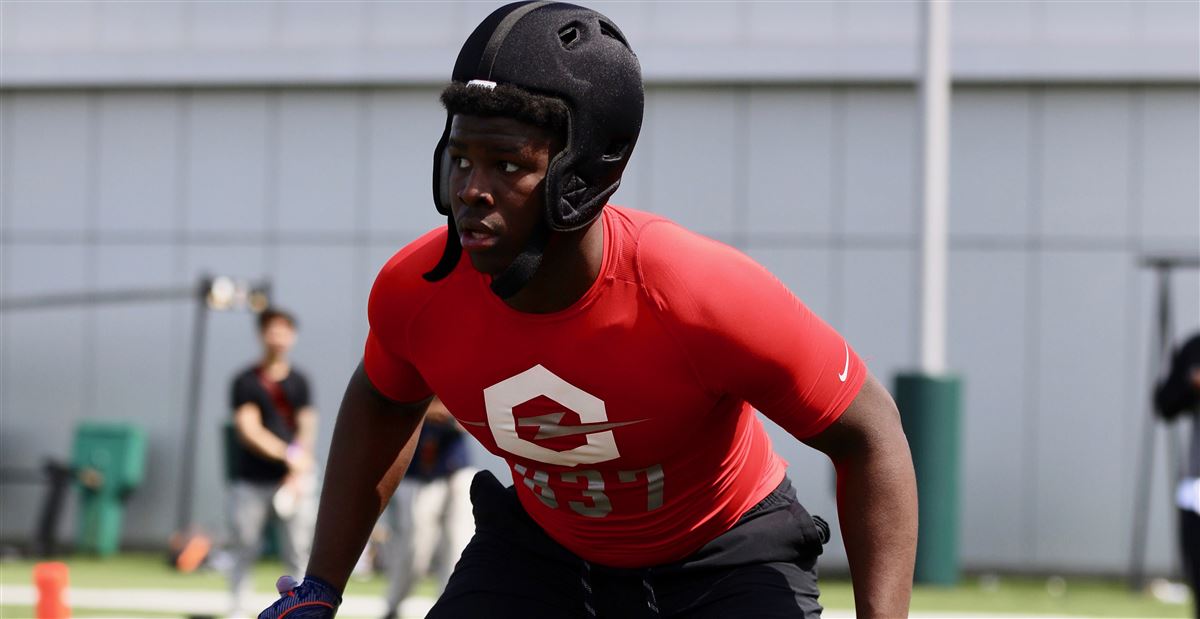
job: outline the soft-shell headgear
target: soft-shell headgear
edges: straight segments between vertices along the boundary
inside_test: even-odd
[[[544,182],[544,215],[528,246],[492,284],[493,291],[505,299],[520,290],[537,271],[551,231],[571,231],[585,227],[599,216],[608,198],[616,190],[641,128],[644,100],[640,65],[621,31],[608,18],[590,9],[559,2],[518,2],[498,8],[481,23],[468,38],[460,52],[453,73],[452,81],[485,88],[505,84],[564,101],[569,114],[565,146],[550,160]],[[443,258],[425,277],[432,282],[442,279],[455,268],[462,252],[451,208],[449,177],[450,167],[446,150],[453,115],[448,113],[444,133],[434,152],[433,191],[437,210],[448,217],[449,233]]]

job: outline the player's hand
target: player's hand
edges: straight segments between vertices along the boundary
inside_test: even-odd
[[[341,597],[332,586],[321,579],[309,576],[302,583],[290,576],[285,575],[279,578],[276,585],[281,596],[279,600],[258,615],[258,619],[278,619],[285,615],[290,619],[332,619],[341,601]]]

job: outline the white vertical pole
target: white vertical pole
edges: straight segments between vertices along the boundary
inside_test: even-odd
[[[946,372],[946,330],[948,158],[949,111],[949,0],[924,0],[921,4],[921,62],[920,91],[922,136],[921,197],[923,216],[921,295],[921,329],[920,362],[923,373],[938,375]]]

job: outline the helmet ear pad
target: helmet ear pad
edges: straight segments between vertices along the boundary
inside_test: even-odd
[[[568,119],[567,144],[550,160],[544,180],[545,196],[545,221],[552,230],[565,232],[581,229],[594,221],[610,196],[619,188],[621,174],[625,165],[624,156],[618,161],[602,161],[572,146],[574,134],[570,125],[575,124]]]

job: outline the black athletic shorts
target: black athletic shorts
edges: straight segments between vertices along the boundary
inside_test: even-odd
[[[511,486],[506,488],[487,470],[477,474],[470,489],[477,532],[464,551],[443,593],[426,618],[455,619],[482,617],[501,619],[612,619],[667,618],[712,619],[752,617],[758,619],[819,617],[822,609],[818,601],[816,561],[828,536],[828,526],[818,524],[799,503],[788,479],[740,518],[735,526],[681,561],[645,568],[613,568],[586,562],[549,538],[524,510]]]
[[[1200,619],[1200,515],[1191,510],[1179,509],[1180,529],[1180,537],[1184,575],[1193,591],[1193,612],[1196,618]]]

